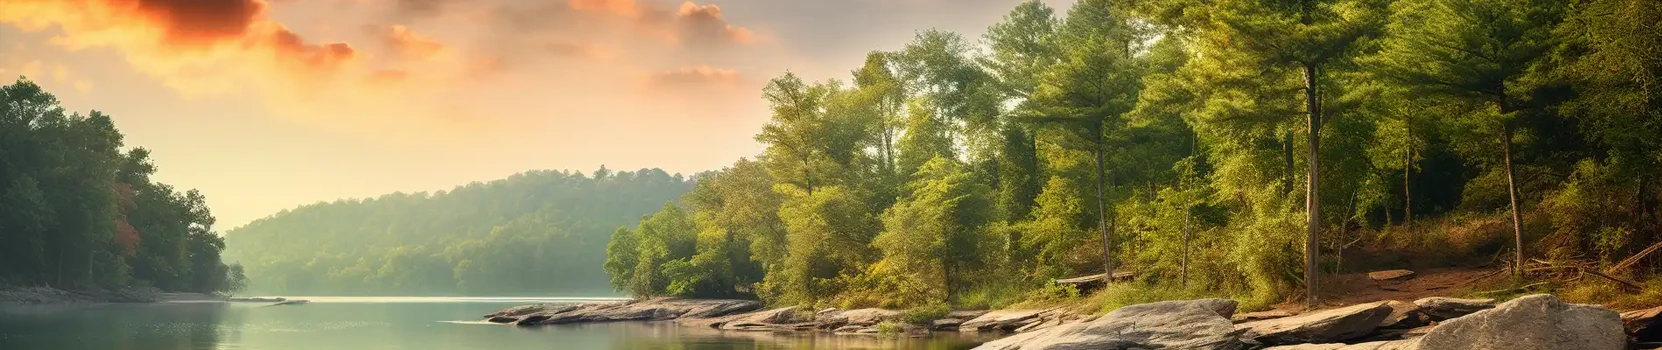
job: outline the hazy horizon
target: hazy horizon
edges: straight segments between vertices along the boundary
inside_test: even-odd
[[[1020,0],[939,1],[935,0],[822,2],[739,0],[685,2],[658,0],[447,1],[333,0],[148,1],[129,9],[109,0],[24,1],[0,3],[0,75],[9,82],[23,75],[54,93],[71,112],[107,112],[126,136],[126,146],[151,148],[159,182],[202,190],[222,232],[283,210],[313,203],[402,192],[430,192],[532,170],[659,169],[685,175],[721,168],[763,149],[751,138],[770,116],[759,92],[768,78],[790,71],[812,79],[844,78],[873,49],[898,49],[919,29],[940,28],[976,37]],[[1070,2],[1046,1],[1064,10]]]

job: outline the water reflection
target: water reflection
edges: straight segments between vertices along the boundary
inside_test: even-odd
[[[613,323],[525,328],[473,322],[484,313],[522,301],[426,300],[355,302],[346,299],[300,305],[267,307],[257,304],[194,303],[174,304],[0,305],[0,349],[94,349],[159,350],[254,349],[258,350],[321,349],[381,350],[406,349],[674,349],[699,350],[768,349],[910,349],[943,350],[967,349],[984,340],[948,332],[930,338],[902,338],[883,336],[839,336],[819,334],[778,334],[763,332],[731,332],[683,327],[670,323]]]

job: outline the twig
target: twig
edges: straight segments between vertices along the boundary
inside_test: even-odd
[[[1502,269],[1498,269],[1494,271],[1489,272],[1471,279],[1461,284],[1461,286],[1467,286],[1475,283],[1483,279],[1497,275],[1509,270],[1511,268],[1504,268]]]

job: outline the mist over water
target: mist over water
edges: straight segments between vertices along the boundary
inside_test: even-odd
[[[672,323],[617,323],[532,327],[527,328],[478,322],[481,316],[500,308],[529,303],[562,303],[607,300],[601,298],[451,297],[289,297],[310,300],[309,304],[276,306],[264,303],[209,303],[0,305],[0,349],[89,349],[168,350],[244,349],[263,350],[315,349],[391,350],[418,349],[918,349],[943,350],[972,348],[979,341],[949,332],[934,337],[905,339],[886,337],[724,332],[678,326]]]

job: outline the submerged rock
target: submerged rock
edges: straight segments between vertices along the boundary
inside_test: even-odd
[[[1244,349],[1245,345],[1228,317],[1233,313],[1235,301],[1219,299],[1203,299],[1184,301],[1170,301],[1126,306],[1092,321],[1069,323],[1043,330],[1019,334],[983,344],[975,349],[1002,350],[1139,349],[1220,349],[1225,350]]]
[[[1237,325],[1247,336],[1262,344],[1275,345],[1318,343],[1336,343],[1365,336],[1373,332],[1394,310],[1385,302],[1376,302],[1302,314],[1297,316],[1268,320],[1248,322]]]
[[[1419,339],[1419,349],[1499,349],[1522,350],[1575,349],[1592,350],[1620,350],[1626,348],[1627,342],[1619,315],[1613,311],[1601,307],[1566,303],[1551,295],[1538,294],[1522,297],[1499,305],[1491,309],[1480,311],[1444,322]]]

